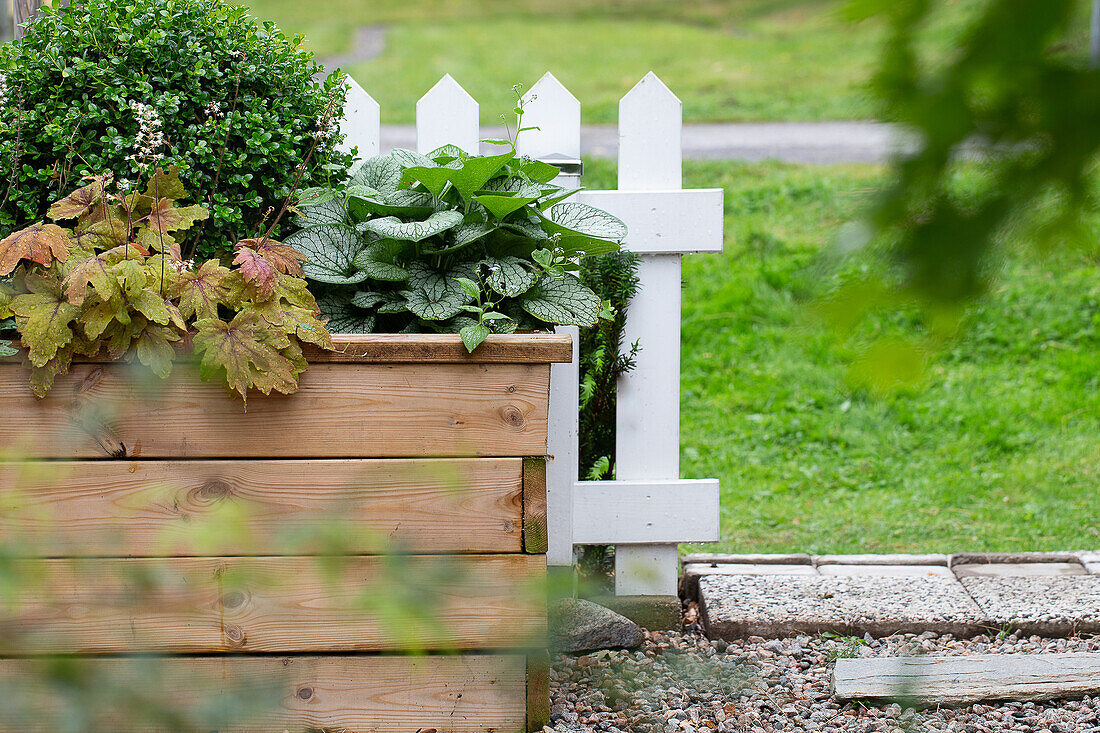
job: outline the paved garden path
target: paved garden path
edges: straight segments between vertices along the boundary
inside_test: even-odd
[[[965,637],[1008,630],[1046,637],[1100,633],[1100,552],[999,554],[810,556],[806,555],[689,555],[684,564],[685,591],[698,601],[708,636],[731,639],[752,635],[773,636],[829,632],[871,636],[929,632]]]
[[[771,159],[797,163],[883,163],[904,143],[893,127],[884,123],[868,121],[836,122],[785,122],[688,124],[683,127],[683,155],[690,159],[719,159],[753,161]],[[613,126],[586,126],[582,127],[582,154],[596,157],[615,158],[617,153],[617,129]],[[416,140],[415,126],[387,125],[382,128],[382,151],[396,147],[415,148]],[[495,138],[505,136],[504,128],[490,128],[483,131],[483,136]]]

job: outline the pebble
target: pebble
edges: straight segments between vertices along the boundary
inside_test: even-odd
[[[633,651],[603,651],[581,656],[556,655],[551,673],[551,725],[545,733],[772,733],[803,731],[821,733],[907,733],[911,731],[951,731],[959,733],[1094,733],[1100,730],[1100,697],[1040,703],[1011,702],[916,710],[896,704],[839,703],[832,699],[830,679],[834,660],[843,656],[892,656],[910,654],[962,655],[983,653],[1034,654],[1053,652],[1100,652],[1100,637],[1050,638],[1012,634],[961,639],[932,633],[842,639],[807,636],[779,639],[752,637],[743,640],[710,642],[694,624],[684,632],[646,632],[642,647]]]

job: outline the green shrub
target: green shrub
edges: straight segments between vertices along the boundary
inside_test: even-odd
[[[48,11],[29,27],[21,42],[0,47],[0,238],[46,216],[50,203],[78,184],[85,175],[111,172],[120,183],[147,177],[155,166],[178,165],[182,180],[190,190],[205,192],[212,217],[184,245],[184,254],[207,256],[231,250],[234,242],[255,235],[293,190],[296,175],[317,140],[300,185],[316,185],[327,180],[327,170],[345,171],[351,159],[334,149],[339,137],[324,129],[334,112],[342,109],[345,91],[336,75],[319,84],[312,76],[320,69],[300,46],[301,38],[288,39],[269,22],[258,28],[244,10],[217,0],[77,0],[71,7]]]

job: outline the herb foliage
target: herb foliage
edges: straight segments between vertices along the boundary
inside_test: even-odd
[[[573,193],[551,182],[560,172],[554,166],[518,156],[512,142],[504,141],[507,151],[491,156],[471,156],[454,146],[445,146],[426,155],[399,149],[363,162],[344,189],[314,189],[303,192],[298,222],[302,229],[286,241],[306,256],[305,276],[319,285],[319,303],[334,332],[356,333],[429,331],[459,333],[471,352],[491,333],[508,333],[520,329],[542,329],[548,324],[595,325],[601,317],[611,317],[611,309],[574,274],[581,256],[617,251],[627,229],[621,221],[598,208],[565,200]]]

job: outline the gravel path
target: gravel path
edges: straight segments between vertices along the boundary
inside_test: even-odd
[[[826,733],[909,733],[940,731],[964,733],[1094,733],[1100,729],[1100,697],[1047,703],[1009,703],[906,711],[896,704],[877,706],[852,703],[839,704],[831,699],[832,662],[840,656],[890,656],[919,654],[963,655],[981,653],[1032,654],[1047,652],[1100,652],[1100,638],[1045,639],[1012,635],[997,639],[981,636],[964,641],[931,633],[897,635],[881,638],[848,639],[804,636],[767,640],[757,636],[734,642],[709,642],[692,623],[687,633],[649,633],[642,648],[632,651],[603,651],[581,656],[558,656],[551,675],[552,726],[543,731],[670,733],[771,733],[779,731],[802,731]]]

